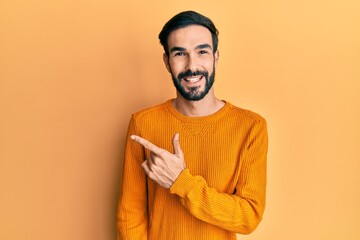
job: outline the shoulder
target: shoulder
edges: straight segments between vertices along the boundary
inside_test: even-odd
[[[150,107],[144,109],[136,112],[132,114],[131,119],[131,123],[133,124],[135,131],[137,135],[144,136],[145,132],[157,132],[163,128],[171,122],[172,115],[169,113],[168,106],[167,106],[171,100],[166,101],[166,102]]]
[[[261,123],[266,124],[266,122],[265,118],[260,115],[260,114],[253,111],[247,109],[241,108],[230,103],[230,109],[229,113],[235,117],[240,119],[243,121],[245,121],[255,123]]]
[[[169,100],[165,102],[154,106],[143,109],[132,114],[132,119],[137,122],[150,121],[152,122],[160,119],[168,114],[167,105],[170,100]]]
[[[255,136],[263,136],[265,140],[267,136],[267,123],[264,117],[263,118],[260,114],[250,110],[241,108],[233,105],[231,107],[231,115],[233,115],[233,119],[237,123],[233,123],[235,124],[244,131],[250,133]]]

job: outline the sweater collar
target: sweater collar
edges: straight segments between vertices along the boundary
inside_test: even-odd
[[[221,109],[214,113],[206,116],[196,117],[190,117],[185,115],[181,113],[173,106],[172,101],[175,99],[171,99],[165,102],[166,109],[167,108],[168,109],[170,113],[180,120],[184,122],[195,123],[202,123],[212,121],[217,119],[221,117],[229,111],[232,105],[228,102],[223,100],[225,103],[225,104]]]

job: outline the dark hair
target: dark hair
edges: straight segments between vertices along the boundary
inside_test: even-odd
[[[160,42],[164,49],[166,54],[169,55],[168,42],[168,37],[172,31],[192,25],[199,25],[207,28],[211,32],[213,45],[213,52],[215,53],[217,49],[218,45],[218,35],[219,33],[214,24],[210,19],[194,11],[185,11],[176,15],[169,20],[164,26],[162,30],[159,35]]]

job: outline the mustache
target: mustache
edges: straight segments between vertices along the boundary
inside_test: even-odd
[[[187,71],[179,73],[178,75],[178,79],[182,79],[182,78],[194,76],[199,75],[205,76],[206,79],[208,76],[208,72],[206,71],[199,71],[199,70],[192,72],[191,70],[187,70]]]

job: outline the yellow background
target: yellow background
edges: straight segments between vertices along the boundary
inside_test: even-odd
[[[157,35],[166,21],[180,11],[192,9],[209,16],[220,30],[219,42],[220,56],[215,86],[217,96],[243,108],[250,109],[263,115],[268,120],[269,136],[267,206],[263,221],[254,233],[238,239],[269,240],[319,240],[360,239],[360,47],[360,4],[357,0],[281,1],[114,1],[86,0],[70,1],[31,1],[9,0],[0,2],[0,239],[92,240],[115,239],[115,224],[118,192],[126,129],[131,113],[174,97],[175,91],[170,78],[162,62],[162,48],[158,42]]]

